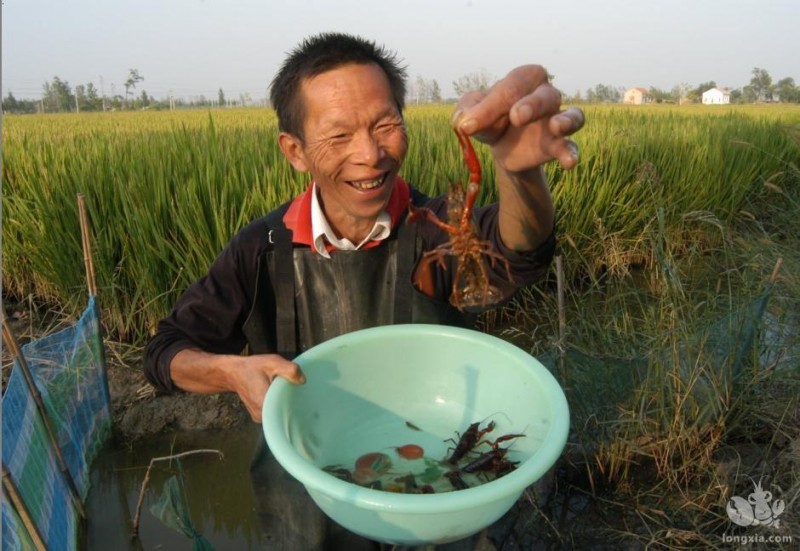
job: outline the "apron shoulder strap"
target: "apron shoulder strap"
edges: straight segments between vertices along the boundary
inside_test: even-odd
[[[283,217],[289,205],[288,203],[269,213],[266,218],[268,247],[273,249],[274,275],[275,279],[272,283],[275,295],[276,309],[276,339],[277,353],[290,359],[296,356],[297,348],[295,294],[295,274],[292,243],[293,232],[287,228],[283,221]]]

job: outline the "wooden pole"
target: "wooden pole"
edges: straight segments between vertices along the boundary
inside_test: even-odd
[[[88,293],[92,297],[97,297],[97,290],[91,243],[89,224],[84,195],[79,193],[77,197],[83,251]],[[110,392],[108,386],[107,368],[106,363],[105,350],[103,345],[102,332],[97,335],[100,339],[101,368],[106,375],[103,379],[105,394],[109,401],[107,405],[109,412],[109,419],[112,415],[110,400]],[[98,303],[95,300],[95,314],[98,319],[98,326],[100,321],[100,312]],[[101,331],[100,326],[97,331]]]
[[[79,208],[79,213],[84,261],[88,291],[91,296],[97,296],[97,291],[95,273],[93,264],[91,244],[87,214],[86,213],[85,198],[83,194],[77,194],[77,200]]]
[[[61,452],[57,439],[43,401],[34,381],[28,365],[11,331],[7,321],[3,315],[2,324],[3,341],[11,350],[13,357],[17,360],[45,427],[47,435],[56,457],[60,469],[81,518],[86,520],[86,512],[79,493]]]
[[[2,478],[3,488],[21,519],[36,549],[40,551],[46,551],[46,547],[37,527],[30,515],[25,504],[18,491],[5,464],[2,465]]]

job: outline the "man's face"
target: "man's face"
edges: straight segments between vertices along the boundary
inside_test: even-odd
[[[281,134],[281,147],[296,169],[310,172],[317,184],[325,213],[332,227],[340,236],[359,240],[372,229],[377,216],[385,207],[391,194],[394,179],[405,156],[407,147],[404,121],[394,101],[388,81],[382,70],[376,64],[348,64],[303,81],[300,92],[305,109],[304,140],[301,144],[295,137]]]

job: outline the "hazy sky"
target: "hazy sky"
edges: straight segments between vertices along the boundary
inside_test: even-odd
[[[712,80],[722,87],[737,88],[749,83],[754,66],[768,70],[774,81],[791,76],[800,86],[800,0],[607,0],[603,1],[405,0],[261,0],[2,0],[2,96],[11,91],[18,98],[39,98],[43,83],[57,76],[72,86],[93,82],[97,89],[122,94],[129,69],[136,68],[145,79],[136,87],[161,100],[169,95],[216,97],[220,86],[229,98],[248,92],[254,100],[265,97],[271,79],[287,51],[310,33],[333,30],[361,34],[396,51],[407,65],[412,82],[417,76],[438,81],[445,97],[452,94],[452,82],[462,75],[482,70],[497,78],[521,63],[540,63],[555,75],[555,85],[570,95],[600,84],[670,88],[683,82],[694,86]]]

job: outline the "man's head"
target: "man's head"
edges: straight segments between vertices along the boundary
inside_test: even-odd
[[[403,111],[406,88],[406,75],[405,68],[399,65],[396,55],[366,39],[342,33],[323,33],[306,39],[290,53],[272,82],[270,96],[271,102],[278,115],[279,129],[304,140],[303,127],[306,111],[301,92],[301,84],[305,80],[347,64],[375,64],[382,70],[386,77],[399,112]]]

